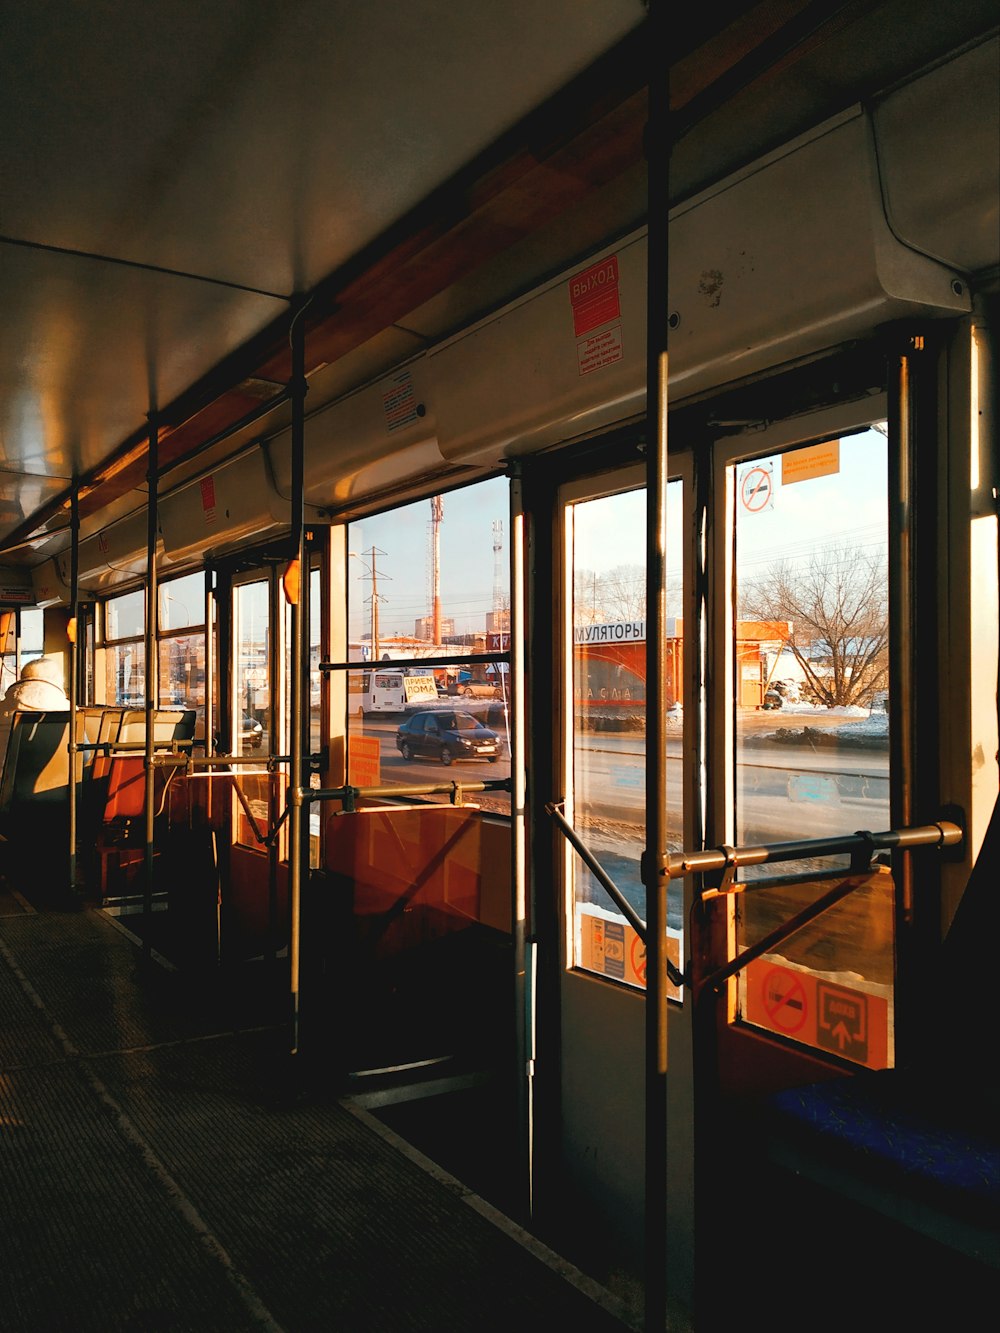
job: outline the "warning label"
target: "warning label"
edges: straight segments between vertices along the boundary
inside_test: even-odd
[[[837,474],[840,469],[840,440],[833,440],[818,445],[808,446],[781,455],[781,474],[782,486],[808,479]]]
[[[348,745],[349,784],[356,787],[380,786],[380,758],[381,748],[379,738],[351,734]]]
[[[389,386],[383,393],[383,408],[387,431],[391,433],[416,421],[419,417],[418,408],[411,377],[409,371],[403,371],[389,379]]]
[[[771,464],[765,465],[755,465],[744,470],[740,483],[740,496],[744,509],[750,513],[758,513],[774,507],[774,494],[772,468]]]
[[[216,499],[214,483],[214,476],[210,475],[201,479],[200,485],[201,501],[205,520],[212,523],[216,516]]]
[[[871,1068],[886,1068],[889,1062],[888,1039],[889,1013],[888,1001],[884,996],[832,984],[807,971],[779,965],[758,959],[748,965],[744,973],[744,1017],[753,1024],[817,1049],[828,1051]]]
[[[782,969],[773,968],[762,985],[764,1007],[771,1024],[775,1030],[793,1034],[803,1029],[809,1015],[809,1005],[804,985],[799,977]]]
[[[568,285],[574,320],[574,331],[578,339],[607,323],[620,319],[619,273],[617,256],[612,255],[571,278]]]
[[[623,356],[622,333],[620,323],[588,337],[578,342],[577,347],[580,374],[584,375],[621,360]]]
[[[588,970],[645,989],[647,982],[646,947],[638,933],[626,922],[589,911],[585,909],[578,909],[579,948],[578,965]],[[667,935],[667,955],[678,968],[680,964],[680,946],[677,936]],[[680,990],[668,981],[667,993],[671,998],[681,999]]]

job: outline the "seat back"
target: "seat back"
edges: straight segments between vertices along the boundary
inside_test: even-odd
[[[131,754],[112,754],[104,812],[105,823],[138,817],[143,812],[145,796],[144,754],[137,752]],[[153,717],[153,749],[167,749],[175,742],[189,741],[193,738],[196,716],[195,710],[155,710]],[[115,745],[144,745],[146,740],[146,713],[138,710],[125,712],[122,716]],[[163,774],[158,772],[153,776],[157,791],[162,790]]]
[[[10,736],[0,780],[0,813],[9,829],[14,829],[24,813],[43,807],[50,809],[68,801],[69,766],[68,746],[69,736],[69,712],[18,712],[13,715]]]
[[[153,711],[153,737],[154,747],[168,747],[173,742],[193,739],[196,716],[195,710],[176,710],[158,709]],[[121,745],[144,744],[146,737],[146,714],[144,710],[127,710],[123,712],[116,742]]]

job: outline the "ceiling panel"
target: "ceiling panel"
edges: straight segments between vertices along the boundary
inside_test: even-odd
[[[5,77],[0,83],[0,122],[12,130],[0,138],[1,232],[23,240],[125,258],[286,294],[315,284],[642,20],[643,0],[505,0],[504,5],[454,4],[452,0],[410,0],[405,4],[360,4],[338,0],[305,0],[280,6],[253,0],[193,6],[189,0],[160,0],[154,5],[37,3],[6,10],[3,33]]]
[[[212,284],[109,263],[7,245],[1,248],[0,297],[4,316],[0,324],[0,466],[15,466],[22,471],[67,477],[93,467],[144,421],[152,403],[165,404],[256,330],[287,308],[285,302]]]

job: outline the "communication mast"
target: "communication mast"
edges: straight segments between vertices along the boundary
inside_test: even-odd
[[[440,645],[442,636],[440,590],[440,527],[443,517],[443,497],[439,495],[431,498],[430,551],[431,579],[430,597],[431,607],[431,638],[433,643]]]

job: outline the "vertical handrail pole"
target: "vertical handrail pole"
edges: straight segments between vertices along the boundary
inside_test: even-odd
[[[301,711],[299,726],[301,750],[301,785],[305,793],[309,792],[312,780],[311,759],[311,620],[309,563],[310,559],[310,534],[305,524],[304,513],[304,458],[303,461],[302,492],[303,524],[299,555],[300,567],[299,608],[302,644],[300,655],[293,665],[299,676]],[[311,866],[311,801],[304,798],[301,840],[299,849],[300,883],[308,886]],[[304,405],[304,387],[302,401]]]
[[[214,754],[215,711],[213,687],[216,669],[215,634],[215,602],[214,571],[207,567],[204,574],[205,667],[204,676],[205,699],[204,706],[204,750],[206,759]],[[213,814],[212,783],[206,783],[206,819],[211,827]]]
[[[209,759],[215,751],[214,741],[216,718],[214,688],[217,666],[216,641],[216,607],[215,574],[213,568],[205,567],[204,578],[205,666],[204,675],[204,757]],[[215,782],[203,783],[205,807],[204,815],[213,849],[213,866],[215,870],[215,961],[218,966],[224,961],[224,913],[217,833],[213,823],[215,814],[214,792]],[[189,810],[193,808],[193,793],[189,798]],[[222,697],[220,680],[220,706]]]
[[[79,479],[74,475],[71,496],[71,563],[69,623],[69,701],[70,705],[69,744],[70,771],[69,794],[69,849],[68,870],[69,890],[71,895],[77,892],[77,843],[78,785],[83,775],[78,770],[77,703],[78,705],[79,561],[80,518],[79,513]]]
[[[907,649],[907,641],[913,608],[911,531],[913,419],[911,358],[907,350],[895,359],[895,375],[890,377],[891,435],[888,461],[890,498],[889,527],[889,546],[896,558],[890,561],[890,669],[892,673],[889,693],[891,762],[890,767],[890,822],[893,827],[908,827],[912,816],[912,671]],[[912,920],[912,887],[904,871],[904,880],[897,885],[897,899],[904,921]]]
[[[303,879],[303,846],[308,856],[308,838],[303,839],[303,820],[308,774],[305,768],[307,749],[303,743],[303,677],[302,664],[305,638],[301,600],[301,585],[306,576],[304,508],[304,400],[307,387],[305,377],[304,306],[297,302],[290,330],[291,356],[290,394],[292,409],[291,432],[291,556],[299,561],[299,595],[291,604],[291,660],[289,811],[289,892],[290,904],[289,979],[290,1019],[289,1054],[298,1055],[300,1043],[300,1018],[301,903]]]
[[[647,519],[646,698],[646,820],[643,871],[647,905],[647,947],[645,1116],[645,1328],[664,1333],[667,1308],[667,893],[665,723],[667,684],[665,655],[666,615],[666,501],[668,474],[668,311],[669,118],[669,77],[666,0],[651,0],[649,11],[649,110],[646,147],[648,179],[647,306]]]
[[[284,610],[285,601],[276,580],[272,578],[268,584],[268,624],[274,627],[270,637],[268,671],[272,685],[268,693],[267,728],[270,741],[269,750],[272,755],[284,748],[278,742],[281,733],[284,698],[276,683],[282,673],[282,664],[275,653],[275,645],[285,641],[278,630]],[[280,839],[276,837],[267,841],[267,922],[265,956],[269,969],[276,967],[279,955],[279,935],[284,923],[280,920],[279,893]],[[277,824],[282,795],[281,788],[285,778],[282,772],[272,766],[269,770],[267,782],[267,829],[274,830]],[[290,645],[285,645],[284,651],[291,654],[292,664],[296,661]],[[294,786],[294,772],[289,772],[287,783]],[[292,615],[299,609],[293,605]],[[291,716],[291,698],[288,711]]]
[[[914,691],[911,636],[914,632],[914,554],[912,550],[914,482],[913,472],[916,428],[914,393],[914,342],[904,334],[905,342],[890,362],[888,479],[889,487],[889,769],[890,825],[895,828],[910,826],[914,813],[913,768],[914,750]],[[895,974],[897,1014],[909,1011],[902,1003],[904,992],[912,1003],[911,985],[915,913],[913,871],[910,857],[905,853],[892,856],[892,867],[895,895]],[[905,1025],[896,1024],[896,1057],[903,1060],[909,1033]]]
[[[145,653],[145,822],[143,922],[143,955],[147,962],[151,955],[150,929],[152,913],[154,866],[155,789],[154,748],[154,717],[158,696],[158,665],[156,632],[158,600],[158,588],[156,562],[156,547],[158,528],[158,416],[155,410],[149,414],[149,437],[147,467],[147,558],[144,649]]]
[[[524,670],[526,541],[522,478],[518,464],[511,471],[509,503],[510,534],[509,663],[507,678],[511,756],[512,877],[514,962],[516,983],[515,1010],[518,1073],[519,1119],[525,1152],[526,1176],[526,1212],[531,1217],[533,1205],[533,1134],[534,1008],[528,989],[533,983],[528,964],[526,941],[530,924],[527,896],[526,782],[527,776]]]

